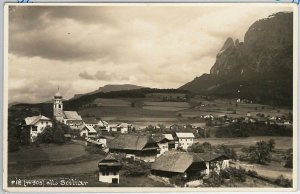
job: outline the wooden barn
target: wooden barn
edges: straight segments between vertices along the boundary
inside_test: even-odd
[[[116,153],[124,153],[132,156],[136,159],[145,160],[143,161],[149,162],[153,162],[158,154],[159,154],[159,147],[157,143],[150,137],[152,136],[140,135],[131,135],[127,134],[125,135],[121,134],[123,135],[120,135],[114,139],[108,144],[109,152]]]

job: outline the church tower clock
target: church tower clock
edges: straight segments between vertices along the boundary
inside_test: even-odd
[[[64,116],[63,111],[62,95],[60,94],[59,89],[58,87],[58,92],[56,93],[54,97],[53,110],[54,118],[59,121],[62,121]]]

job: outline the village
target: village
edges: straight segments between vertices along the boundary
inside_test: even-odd
[[[30,131],[30,143],[34,144],[41,141],[41,137],[48,130],[60,126],[68,129],[62,134],[65,142],[72,142],[76,144],[80,144],[103,155],[103,158],[98,162],[98,166],[90,167],[98,171],[97,176],[97,181],[104,183],[116,185],[121,184],[123,178],[120,171],[129,166],[133,167],[137,174],[144,172],[138,172],[143,165],[148,169],[152,178],[159,182],[169,185],[173,185],[181,187],[219,186],[229,181],[244,179],[240,176],[251,176],[256,179],[260,177],[254,169],[254,165],[245,163],[240,163],[235,150],[222,144],[217,146],[212,145],[205,138],[210,137],[210,130],[207,126],[227,127],[231,125],[239,124],[239,125],[255,123],[268,126],[283,126],[286,128],[292,128],[292,122],[289,118],[271,117],[263,117],[259,115],[259,118],[252,117],[249,111],[244,117],[238,118],[231,118],[224,114],[220,114],[216,115],[210,114],[200,116],[203,122],[189,123],[175,123],[168,126],[157,124],[150,125],[143,129],[141,129],[133,124],[125,122],[108,122],[100,118],[92,117],[83,117],[76,111],[68,110],[64,110],[63,97],[59,91],[54,95],[53,106],[53,119],[42,115],[34,115],[25,118],[21,129]],[[265,143],[270,151],[274,148],[275,140],[269,140],[269,142],[260,141],[263,145]],[[218,183],[211,182],[218,177]],[[249,152],[248,155],[253,154]]]

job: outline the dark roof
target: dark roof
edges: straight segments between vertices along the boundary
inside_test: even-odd
[[[98,124],[99,120],[94,117],[83,117],[82,120],[87,124]]]
[[[206,153],[198,153],[196,154],[200,157],[205,161],[212,161],[216,160],[214,161],[218,160],[218,159],[223,157],[229,159],[229,157],[227,157],[227,156],[223,154],[220,154],[208,152]]]
[[[153,134],[152,137],[153,140],[158,143],[163,142],[168,142],[169,140],[162,134]]]
[[[142,135],[131,135],[128,134],[124,135],[120,135],[111,141],[108,145],[109,148],[112,149],[118,149],[135,150],[143,150],[144,147],[149,143],[155,143],[155,142],[150,136]],[[158,147],[157,144],[156,146],[152,146],[154,147]]]
[[[121,165],[119,161],[114,157],[110,154],[108,154],[105,158],[100,161],[99,160],[98,166],[119,166]]]
[[[155,160],[151,167],[152,170],[156,170],[172,172],[184,173],[191,165],[192,163],[197,162],[204,162],[203,159],[196,154],[187,152],[169,151],[167,152],[166,152]]]

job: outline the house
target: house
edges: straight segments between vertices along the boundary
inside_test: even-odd
[[[122,123],[118,124],[113,124],[108,126],[109,130],[110,131],[115,132],[119,132],[123,134],[128,133],[129,130],[131,130],[132,126],[131,124],[125,123]]]
[[[202,172],[206,171],[206,167],[205,163],[201,157],[200,157],[196,154],[188,152],[169,151],[167,152],[166,152],[155,160],[151,167],[151,174],[164,177],[170,177],[178,175],[182,175],[184,178],[189,179],[196,179],[194,180],[200,179],[203,177]]]
[[[204,160],[206,167],[206,171],[205,169],[204,173],[207,177],[210,173],[210,172],[214,171],[218,173],[221,171],[219,170],[225,169],[229,167],[229,160],[230,158],[225,155],[221,154],[211,153],[202,153],[198,155]]]
[[[70,126],[71,129],[80,129],[83,125],[83,121],[80,115],[75,111],[64,111],[63,108],[63,101],[62,96],[59,91],[59,89],[58,88],[58,92],[55,94],[53,104],[53,116],[57,122],[58,121],[59,123],[63,123],[69,126]]]
[[[190,124],[191,128],[197,130],[195,129],[202,128],[206,128],[206,123],[202,122],[204,123],[194,123]]]
[[[98,125],[99,121],[100,120],[94,117],[85,117],[83,118],[82,118],[84,125],[89,126],[90,126],[94,127]]]
[[[102,148],[106,148],[107,146],[107,138],[103,136],[98,136],[94,138],[94,137],[87,138],[86,141],[86,146],[93,145],[95,145]]]
[[[181,175],[188,180],[198,180],[203,178],[209,176],[210,172],[215,171],[219,173],[221,169],[229,168],[229,158],[226,156],[221,154],[207,153],[177,152],[179,151],[168,151],[155,160],[151,167],[151,173],[158,176],[167,177],[171,177],[177,175]]]
[[[152,137],[155,142],[156,142],[159,147],[160,151],[158,155],[156,156],[159,156],[169,150],[169,140],[162,134],[152,134]]]
[[[42,115],[37,116],[27,117],[26,117],[24,121],[25,121],[25,125],[30,131],[30,142],[34,142],[39,134],[43,132],[43,131],[47,126],[52,127],[52,123],[50,119]]]
[[[180,147],[185,150],[187,150],[187,148],[193,144],[193,141],[195,137],[193,133],[185,132],[181,133],[175,133],[177,138],[178,138],[179,143],[179,147]]]
[[[150,137],[152,136],[142,135],[136,135],[122,134],[117,137],[109,142],[108,144],[109,152],[114,153],[124,153],[133,157],[133,158],[143,160],[147,162],[153,162],[158,154],[159,154],[159,147],[157,143]]]
[[[69,126],[70,126],[71,129],[80,129],[84,124],[82,119],[80,115],[75,111],[63,111],[64,115],[64,119],[63,123]]]
[[[94,139],[97,135],[97,131],[93,128],[95,127],[89,126],[85,126],[81,128],[80,132],[80,136],[82,137],[89,138],[93,137]]]
[[[120,180],[119,172],[122,167],[121,163],[117,160],[111,155],[109,154],[102,160],[98,163],[99,173],[99,181],[102,182],[108,183],[119,184]]]
[[[102,131],[109,131],[109,126],[108,122],[101,120],[98,122],[99,129]]]
[[[168,146],[169,150],[176,149],[177,149],[178,145],[179,145],[178,138],[176,137],[174,138],[172,134],[163,134],[166,139],[167,137],[168,141]]]

